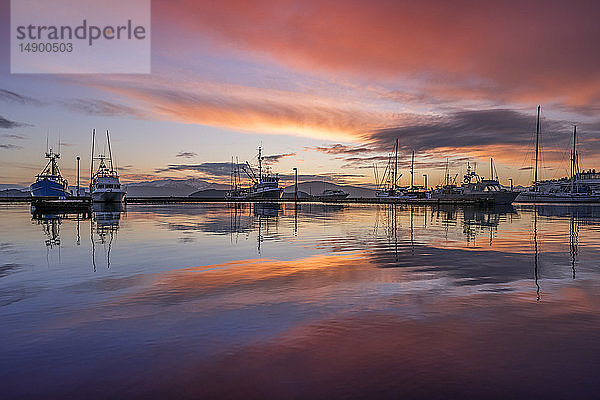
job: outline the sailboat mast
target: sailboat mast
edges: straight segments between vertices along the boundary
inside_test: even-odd
[[[395,154],[394,173],[393,188],[395,189],[397,185],[397,177],[398,157],[398,139],[397,137],[395,144]]]
[[[447,158],[444,181],[445,181],[445,186],[448,186],[450,184],[449,179],[449,158]]]
[[[106,132],[107,136],[107,140],[109,152],[110,163],[111,169],[111,173],[115,172],[114,171],[113,165],[113,161],[111,147],[110,142],[109,131],[107,130]]]
[[[535,162],[534,183],[534,190],[537,191],[538,183],[538,164],[539,148],[539,144],[540,122],[540,113],[541,107],[542,106],[538,105],[537,115],[536,134],[536,139],[535,158]]]
[[[93,167],[94,155],[95,135],[95,129],[93,129],[92,138],[91,156],[90,171],[90,181],[89,183],[91,188],[93,176]]]
[[[413,149],[412,153],[411,164],[411,181],[410,188],[413,189],[414,183],[414,162],[415,154]]]
[[[571,193],[573,193],[574,189],[574,183],[576,171],[576,125],[574,125],[573,136],[573,145],[571,161]]]

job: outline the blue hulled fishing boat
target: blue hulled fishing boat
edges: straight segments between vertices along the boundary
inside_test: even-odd
[[[45,157],[49,160],[42,172],[36,176],[36,182],[31,185],[30,188],[32,196],[37,197],[65,197],[70,196],[67,180],[62,177],[57,162],[61,155],[53,152],[51,148],[50,150],[46,152]]]

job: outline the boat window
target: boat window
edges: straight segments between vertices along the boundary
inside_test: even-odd
[[[104,185],[103,184],[99,184],[98,183],[97,188],[104,188]]]

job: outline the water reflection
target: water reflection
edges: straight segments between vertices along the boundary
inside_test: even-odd
[[[600,253],[600,207],[535,206],[495,208],[428,207],[404,205],[327,205],[305,203],[299,204],[195,204],[160,206],[131,206],[126,210],[95,208],[90,216],[46,216],[30,224],[27,212],[16,207],[2,209],[0,240],[0,317],[3,322],[0,339],[6,350],[0,360],[4,393],[11,397],[83,398],[106,397],[144,398],[153,393],[184,393],[183,398],[353,398],[402,396],[427,398],[592,397],[597,391],[594,374],[600,355],[600,276],[596,266]],[[46,249],[62,249],[61,262],[51,268],[40,268]],[[531,386],[531,374],[545,377],[550,384]]]
[[[103,246],[105,258],[106,267],[110,269],[111,261],[111,253],[113,242],[116,236],[119,226],[121,215],[124,211],[124,205],[120,203],[95,203],[92,207],[92,220],[90,226],[90,239],[92,246],[92,265],[94,273],[97,269],[96,262],[96,245],[99,244]]]

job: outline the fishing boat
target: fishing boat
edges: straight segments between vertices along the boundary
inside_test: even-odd
[[[57,161],[60,157],[60,153],[54,153],[52,149],[48,149],[45,154],[45,158],[49,160],[41,173],[36,176],[36,181],[30,187],[31,194],[35,197],[67,197],[71,195],[69,191],[67,180],[62,177]]]
[[[573,133],[573,146],[571,152],[571,171],[570,178],[565,178],[557,180],[543,181],[538,181],[538,167],[539,147],[540,125],[540,114],[541,106],[538,106],[537,114],[535,160],[534,179],[533,186],[519,194],[515,201],[526,203],[534,202],[547,203],[600,203],[600,176],[593,170],[582,172],[579,171],[579,154],[576,148],[577,134],[576,126],[574,126]]]
[[[119,203],[123,201],[126,194],[126,190],[121,184],[118,174],[114,165],[110,143],[109,131],[107,130],[106,135],[109,153],[107,158],[103,153],[94,158],[95,130],[93,130],[92,141],[92,152],[90,172],[91,177],[90,182],[90,194],[94,203]],[[94,159],[99,161],[98,169],[95,174],[93,173],[94,167]]]
[[[280,199],[283,189],[279,187],[279,182],[280,178],[278,174],[272,174],[268,170],[263,173],[263,168],[262,164],[264,160],[261,146],[258,149],[258,173],[255,173],[248,160],[245,165],[239,166],[239,164],[235,164],[232,170],[232,188],[226,195],[227,198],[233,200],[249,200],[272,199]],[[242,188],[239,181],[240,170],[243,170],[248,177],[252,182],[251,186],[247,188]]]
[[[459,186],[455,184],[456,176],[452,180],[449,176],[447,163],[446,172],[445,184],[441,187],[434,189],[429,196],[433,199],[456,201],[454,200],[478,200],[488,202],[497,205],[504,205],[511,204],[515,199],[519,193],[505,188],[499,183],[498,177],[494,178],[494,170],[493,159],[490,160],[491,179],[485,179],[477,174],[473,168],[472,170],[469,162],[467,165],[467,171],[463,178],[463,183]]]

